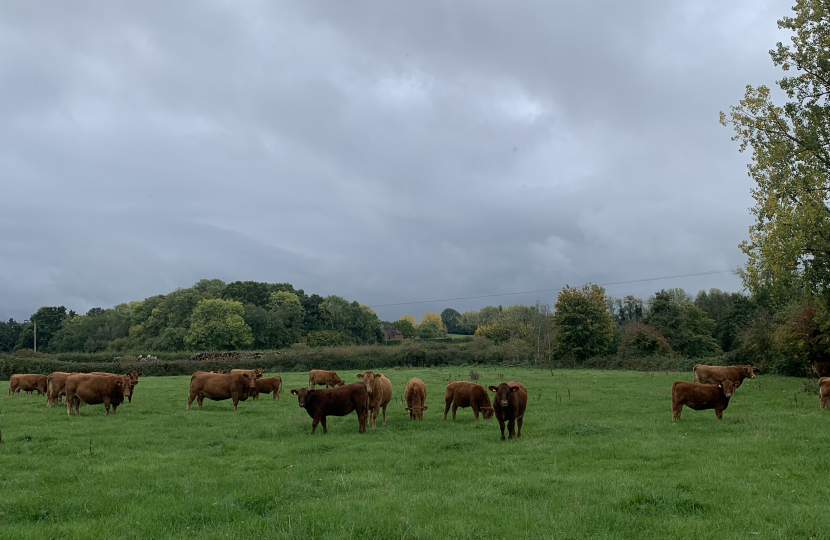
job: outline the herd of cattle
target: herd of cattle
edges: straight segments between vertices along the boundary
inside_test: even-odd
[[[345,416],[354,411],[358,417],[359,433],[364,433],[369,424],[375,429],[378,415],[382,410],[382,422],[386,426],[386,409],[392,398],[392,383],[385,375],[368,371],[357,375],[359,382],[348,384],[333,371],[310,370],[308,388],[292,389],[290,393],[297,396],[299,406],[305,409],[312,419],[312,435],[320,423],[327,433],[326,420],[327,416]],[[10,377],[9,395],[37,392],[46,395],[48,407],[60,403],[65,395],[68,416],[74,410],[78,417],[80,403],[103,404],[108,416],[111,406],[113,414],[126,397],[130,403],[141,373],[133,371],[127,374],[54,372],[49,375],[15,374]],[[471,408],[476,419],[497,417],[504,441],[506,426],[510,438],[520,437],[528,398],[527,388],[518,380],[486,388],[476,383],[449,380],[445,393],[444,421],[450,409],[455,421],[457,408]],[[695,382],[674,382],[672,386],[672,418],[679,421],[683,406],[696,410],[714,409],[717,417],[721,419],[731,397],[746,378],[755,379],[758,368],[749,365],[713,366],[698,364],[693,369]],[[280,376],[262,377],[263,368],[250,370],[234,369],[230,371],[196,372],[191,377],[187,409],[191,408],[194,399],[201,408],[204,398],[217,401],[231,399],[235,411],[239,402],[249,398],[258,399],[260,394],[273,394],[273,400],[279,400],[282,393],[282,380]],[[426,409],[427,387],[420,378],[411,378],[404,389],[405,409],[413,420],[422,420]],[[819,378],[820,409],[830,406],[830,375]],[[492,403],[488,391],[495,393]]]

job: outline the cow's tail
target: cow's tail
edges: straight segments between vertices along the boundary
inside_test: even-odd
[[[51,380],[47,377],[46,391],[47,405],[47,406],[51,406],[51,392],[52,380]]]
[[[699,379],[697,373],[698,368],[702,365],[700,364],[696,364],[693,368],[694,382],[699,382]]]
[[[277,390],[277,394],[279,400],[283,390],[282,378],[280,376],[279,384]]]

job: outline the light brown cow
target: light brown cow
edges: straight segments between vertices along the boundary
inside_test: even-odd
[[[248,373],[252,375],[256,379],[261,378],[264,372],[264,368],[260,368],[250,369],[251,370],[245,369],[233,369],[229,372],[232,374],[239,373]]]
[[[260,393],[268,394],[273,392],[273,396],[272,400],[279,400],[282,392],[282,380],[280,376],[273,376],[271,377],[257,379],[255,382],[256,388],[253,398],[258,399]]]
[[[320,370],[309,370],[309,388],[313,389],[317,385],[325,385],[326,388],[345,385],[345,383],[334,371]]]
[[[680,420],[681,412],[684,405],[694,410],[700,410],[715,409],[716,417],[721,420],[724,411],[727,407],[737,385],[730,380],[725,380],[719,384],[703,384],[677,381],[672,384],[672,405],[673,421]]]
[[[822,377],[819,381],[819,391],[820,411],[829,406],[828,405],[828,401],[830,401],[830,377]]]
[[[425,384],[420,378],[414,378],[409,380],[405,389],[404,397],[407,405],[405,409],[410,415],[410,419],[423,420],[423,413],[429,408],[425,405],[427,390]]]
[[[106,416],[110,414],[110,405],[115,416],[117,407],[124,401],[124,397],[130,392],[131,386],[129,376],[99,373],[74,373],[67,376],[65,388],[66,393],[67,415],[71,416],[73,406],[77,417],[79,414],[79,406],[81,402],[88,404],[104,404],[106,411]]]
[[[134,393],[135,387],[138,383],[139,376],[143,376],[143,374],[134,370],[126,374],[130,378],[131,384],[131,388],[130,393],[127,400],[131,403],[131,398]]]
[[[740,386],[744,379],[749,378],[754,379],[759,369],[750,365],[715,366],[696,364],[693,369],[695,381],[702,384],[719,384],[726,380],[729,380],[735,383],[736,387]]]
[[[72,374],[68,372],[54,372],[47,376],[47,407],[50,407],[54,404],[62,404],[62,397],[66,395],[65,388],[67,377]]]
[[[383,425],[386,425],[386,408],[392,397],[392,386],[390,380],[383,374],[376,374],[371,371],[367,371],[362,374],[357,374],[356,377],[362,379],[367,388],[368,398],[368,408],[369,418],[373,429],[376,428],[376,421],[381,408],[383,411]]]
[[[9,396],[15,395],[19,396],[21,390],[29,394],[36,390],[39,395],[45,395],[47,387],[47,376],[38,374],[14,374],[10,377]]]
[[[237,410],[238,402],[245,400],[256,391],[255,378],[248,373],[217,374],[205,372],[195,372],[191,378],[189,398],[186,409],[190,409],[195,398],[200,408],[205,397],[217,401],[228,399],[232,399],[234,410]]]
[[[470,382],[462,381],[451,381],[448,382],[445,395],[445,403],[444,420],[446,420],[447,414],[452,405],[452,418],[455,420],[457,408],[472,407],[476,420],[478,419],[480,411],[484,419],[492,419],[494,412],[487,390],[481,385]]]

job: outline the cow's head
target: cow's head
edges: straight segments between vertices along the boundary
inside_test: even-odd
[[[735,390],[739,385],[727,379],[718,385],[722,390],[726,398],[731,398]]]
[[[264,372],[264,368],[260,367],[253,370],[252,371],[254,374],[256,379],[257,379],[261,378]]]
[[[298,402],[299,406],[304,408],[314,394],[315,394],[316,390],[312,389],[300,388],[302,389],[292,389],[291,394],[298,396]]]
[[[752,379],[756,378],[756,371],[758,371],[758,369],[753,366],[749,365],[745,365],[743,366],[742,366],[748,378],[752,378]]]
[[[493,403],[499,402],[503,408],[508,406],[511,393],[519,390],[519,386],[511,386],[506,383],[502,382],[497,387],[493,385],[489,386],[489,390],[496,393],[493,398]]]
[[[256,389],[256,381],[257,377],[256,377],[251,373],[243,373],[242,378],[245,382],[245,387],[250,391]]]
[[[423,407],[406,407],[405,410],[409,412],[411,419],[419,420],[423,420],[423,412],[429,408],[426,406]]]
[[[367,371],[362,374],[357,374],[356,377],[363,380],[367,390],[368,395],[372,396],[375,384],[375,380],[379,378],[381,374],[376,374],[371,371]]]
[[[481,407],[480,410],[485,420],[490,419],[493,417],[494,413],[494,408],[489,406],[485,406],[487,407]]]

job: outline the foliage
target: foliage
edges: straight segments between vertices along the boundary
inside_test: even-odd
[[[461,323],[461,314],[453,308],[447,308],[442,311],[440,316],[444,326],[448,333],[457,334],[464,334],[468,333]]]
[[[789,74],[777,82],[788,98],[784,105],[775,105],[768,86],[747,87],[745,97],[727,115],[721,112],[721,123],[733,125],[741,153],[751,147],[753,161],[748,167],[750,176],[758,185],[753,191],[755,224],[750,228],[750,238],[740,246],[749,258],[742,275],[745,285],[755,293],[768,288],[774,297],[781,298],[795,285],[827,296],[830,282],[830,209],[826,203],[830,198],[830,48],[827,43],[830,32],[830,7],[825,0],[797,0],[794,17],[785,17],[778,21],[779,28],[793,32],[791,47],[780,43],[770,53],[774,64]]]
[[[643,319],[645,323],[654,327],[666,338],[673,349],[682,355],[691,358],[715,355],[721,351],[713,336],[715,322],[707,316],[705,312],[692,303],[690,297],[680,289],[662,290],[648,301],[648,315]]]
[[[309,332],[306,337],[306,344],[311,347],[330,347],[334,346],[345,345],[348,341],[346,337],[342,332],[327,330],[323,330],[319,331]]]
[[[417,329],[418,331],[418,335],[423,339],[428,339],[442,337],[446,337],[447,331],[443,324],[442,319],[440,314],[432,312],[425,312],[422,316],[421,322]]]
[[[225,350],[242,349],[250,346],[253,341],[251,329],[245,322],[243,317],[245,310],[243,305],[239,301],[215,299],[200,300],[191,316],[191,325],[184,337],[185,342],[192,350]]]
[[[631,321],[623,327],[620,341],[617,352],[622,358],[635,358],[653,356],[662,356],[671,353],[671,347],[667,340],[655,327],[645,324]]]
[[[613,341],[614,331],[614,323],[607,309],[605,293],[603,288],[589,283],[581,287],[565,287],[558,295],[553,318],[556,332],[555,339],[557,354],[561,357],[571,357],[578,362],[592,356],[600,356],[606,354]]]
[[[418,333],[416,327],[410,322],[412,321],[402,318],[386,325],[390,329],[398,330],[402,334],[404,339],[411,339],[417,337]]]

